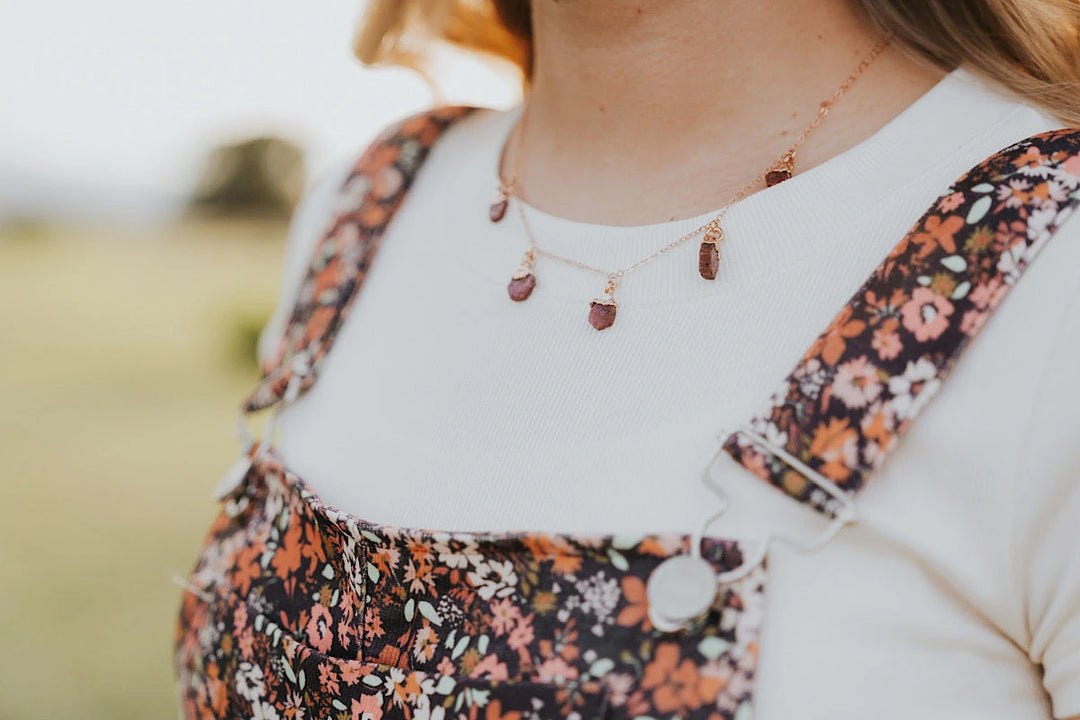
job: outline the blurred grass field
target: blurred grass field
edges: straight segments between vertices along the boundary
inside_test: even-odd
[[[22,226],[0,229],[0,633],[0,720],[117,720],[176,717],[170,650],[180,590],[170,579],[189,570],[216,507],[209,493],[238,450],[230,435],[237,403],[256,378],[253,349],[254,334],[271,311],[277,290],[285,227],[280,223],[248,221],[190,221],[163,229],[100,229]]]

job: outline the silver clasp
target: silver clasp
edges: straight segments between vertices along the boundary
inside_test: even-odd
[[[816,540],[806,544],[784,535],[770,533],[757,545],[749,556],[744,555],[743,561],[737,568],[717,574],[717,582],[721,584],[733,582],[746,576],[764,561],[770,545],[781,544],[800,554],[812,554],[828,544],[843,528],[857,520],[856,506],[850,495],[842,490],[834,483],[782,448],[770,442],[759,434],[744,426],[731,433],[722,431],[719,435],[721,445],[702,472],[702,481],[721,501],[720,509],[705,520],[693,538],[691,553],[700,556],[702,542],[708,527],[727,512],[730,504],[727,493],[713,481],[709,470],[724,451],[723,444],[733,434],[742,436],[778,457],[837,502],[838,509],[830,523]]]
[[[262,458],[272,444],[277,421],[281,412],[299,396],[302,382],[311,372],[310,353],[303,350],[291,359],[292,372],[285,393],[275,405],[268,418],[254,456],[250,455],[255,443],[255,436],[247,422],[247,412],[241,411],[238,415],[234,428],[234,436],[241,444],[241,450],[237,459],[214,488],[213,496],[216,501],[222,501],[232,494],[241,483],[254,463]]]
[[[777,456],[836,501],[838,509],[829,524],[817,539],[807,544],[781,534],[771,533],[755,545],[752,551],[743,553],[742,562],[736,567],[718,574],[709,562],[702,557],[702,546],[707,529],[730,509],[730,496],[714,482],[710,470],[724,450],[723,444],[731,435],[725,431],[719,434],[721,445],[703,470],[701,478],[706,487],[720,499],[720,509],[707,518],[692,536],[689,553],[670,557],[655,568],[647,582],[648,612],[653,625],[663,632],[676,632],[707,612],[715,600],[719,586],[735,582],[748,576],[763,563],[771,545],[782,544],[801,554],[809,554],[821,549],[837,535],[843,527],[856,521],[856,511],[853,499],[832,482],[787,452],[745,426],[734,432]]]

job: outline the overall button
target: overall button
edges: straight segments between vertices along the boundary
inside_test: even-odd
[[[698,556],[684,554],[668,558],[654,569],[650,575],[647,584],[648,613],[654,626],[663,632],[674,632],[680,630],[689,622],[705,614],[712,605],[718,592],[717,575],[710,563]]]

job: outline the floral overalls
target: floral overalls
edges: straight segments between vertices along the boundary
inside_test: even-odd
[[[325,505],[271,447],[273,415],[262,443],[246,437],[245,450],[221,488],[222,510],[212,525],[196,566],[186,580],[174,643],[182,715],[188,719],[241,718],[300,720],[626,718],[749,719],[767,576],[764,541],[756,547],[697,534],[636,536],[444,532],[376,525]],[[761,413],[725,437],[722,447],[735,461],[830,521],[830,535],[855,519],[853,498],[935,392],[959,355],[1080,199],[1080,130],[1040,134],[1005,149],[962,176],[920,219],[809,348]],[[413,117],[385,132],[359,159],[343,188],[339,215],[318,244],[280,347],[240,414],[285,406],[311,387],[376,254],[386,228],[432,145],[445,129],[472,109],[451,107]]]

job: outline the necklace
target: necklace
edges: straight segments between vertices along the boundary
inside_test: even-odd
[[[768,188],[791,178],[795,171],[795,153],[813,132],[821,125],[830,110],[889,44],[892,36],[886,35],[862,60],[856,68],[827,100],[821,103],[815,116],[778,160],[760,172],[727,201],[713,218],[703,225],[670,242],[651,254],[629,265],[613,271],[594,266],[548,251],[539,245],[526,216],[523,206],[524,199],[515,172],[500,180],[489,209],[489,219],[496,224],[505,217],[512,199],[518,200],[515,204],[529,243],[521,262],[514,271],[507,288],[510,299],[519,302],[529,298],[537,283],[535,265],[539,256],[601,275],[607,281],[602,295],[589,302],[588,321],[597,330],[606,329],[614,323],[617,307],[614,294],[619,283],[625,275],[694,238],[701,236],[698,258],[698,272],[703,279],[712,280],[716,279],[720,258],[719,245],[726,238],[721,223],[731,205],[745,198],[763,181]],[[527,108],[527,104],[514,130],[515,153],[513,157],[515,166],[521,154]]]

